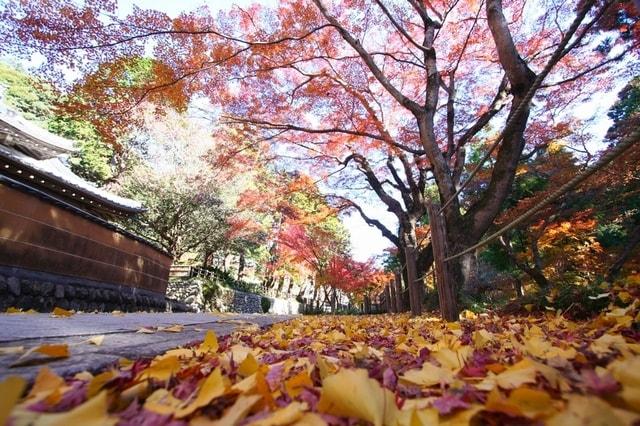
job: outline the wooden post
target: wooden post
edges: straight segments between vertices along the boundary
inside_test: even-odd
[[[398,271],[395,272],[395,282],[396,304],[396,310],[398,313],[406,311],[405,310],[402,298],[403,297],[402,292],[402,275],[399,269]]]
[[[385,309],[387,313],[390,313],[395,312],[394,311],[391,298],[391,293],[390,286],[388,283],[385,287],[384,291]]]
[[[408,245],[405,249],[405,258],[407,270],[408,285],[407,285],[409,294],[410,306],[412,316],[419,316],[422,312],[422,304],[420,288],[419,286],[422,285],[418,280],[416,266],[416,258],[417,260],[416,249],[414,246]]]
[[[436,287],[438,292],[439,304],[442,317],[448,321],[457,321],[459,314],[457,304],[455,287],[450,269],[444,260],[447,256],[447,244],[443,217],[438,213],[438,209],[434,207],[432,203],[427,203],[427,210],[429,218],[432,246],[433,250],[436,281]]]
[[[389,285],[390,295],[390,302],[391,312],[395,313],[399,313],[398,309],[396,292],[396,288],[395,279],[392,279]]]

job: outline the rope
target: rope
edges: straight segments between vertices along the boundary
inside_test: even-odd
[[[566,193],[574,189],[580,184],[592,175],[622,154],[635,143],[640,140],[640,129],[636,129],[633,133],[619,143],[610,151],[603,156],[592,166],[587,168],[582,172],[575,176],[541,201],[527,212],[503,227],[485,239],[459,253],[446,258],[444,261],[449,261],[470,253],[494,240],[504,233],[514,228],[536,214],[546,206],[559,198]]]
[[[560,43],[540,74],[536,78],[530,88],[496,140],[491,146],[488,152],[484,155],[468,177],[456,191],[442,206],[437,214],[442,214],[447,206],[462,192],[480,170],[484,164],[504,138],[505,134],[511,132],[516,123],[528,108],[530,102],[548,74],[561,58],[565,54],[564,49],[593,5],[595,1],[592,0],[587,2],[578,14],[570,27],[563,37]]]

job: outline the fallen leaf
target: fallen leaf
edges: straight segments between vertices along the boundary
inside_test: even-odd
[[[140,379],[154,379],[162,381],[166,381],[180,370],[181,366],[178,357],[174,356],[170,356],[162,359],[156,360],[146,369],[142,373]]]
[[[68,426],[72,425],[93,426],[109,426],[117,424],[117,419],[109,416],[108,409],[108,404],[107,391],[101,393],[69,411],[64,413],[44,414],[38,417],[35,423],[38,426]]]
[[[39,370],[33,385],[27,397],[32,397],[36,396],[50,393],[50,392],[63,386],[65,383],[64,379],[62,378],[50,369],[46,367],[44,367]]]
[[[144,403],[144,409],[157,414],[168,416],[173,415],[176,411],[183,403],[183,401],[173,396],[167,389],[162,388],[156,390],[148,397]]]
[[[204,426],[236,426],[242,421],[261,398],[259,395],[240,395],[232,406],[228,408],[220,419],[213,421],[207,419],[201,424]],[[197,426],[197,422],[196,424],[192,421],[190,426]]]
[[[213,330],[208,330],[205,335],[203,342],[199,347],[197,351],[199,355],[207,353],[213,353],[217,352],[219,347],[216,335]]]
[[[25,351],[25,350],[24,346],[15,346],[11,347],[0,347],[0,356],[17,354],[22,353]]]
[[[0,424],[10,424],[8,421],[10,415],[14,407],[22,395],[27,385],[27,381],[21,377],[17,376],[9,376],[0,383],[0,395],[3,395],[0,399]]]
[[[377,426],[382,426],[387,418],[395,416],[395,396],[387,389],[383,389],[377,381],[368,377],[367,371],[363,369],[352,370],[348,369],[342,369],[337,373],[326,378],[322,382],[322,392],[318,407],[320,412],[341,416],[353,417],[370,422]]]
[[[307,408],[307,404],[295,401],[285,407],[275,411],[265,418],[250,422],[249,426],[283,426],[288,425],[301,419],[304,414],[304,412]]]
[[[171,332],[175,333],[182,332],[184,328],[184,326],[182,325],[176,324],[169,327],[160,329],[159,327],[159,331]]]
[[[105,338],[105,335],[96,335],[98,336],[93,336],[85,341],[89,343],[98,346],[102,345],[103,342]]]
[[[112,371],[106,371],[91,378],[87,387],[87,397],[90,398],[98,394],[98,393],[107,383],[113,379],[117,375]]]
[[[259,364],[251,353],[249,353],[242,362],[238,365],[238,373],[243,377],[249,376],[257,371],[259,367]]]
[[[453,372],[447,369],[433,365],[429,362],[425,362],[421,369],[409,370],[399,377],[403,381],[426,387],[443,384],[448,384],[452,382],[454,378]]]
[[[511,389],[516,388],[528,383],[535,383],[537,370],[535,365],[529,358],[525,358],[494,377],[496,382],[502,389]]]
[[[175,418],[182,418],[188,416],[196,410],[207,405],[215,398],[224,394],[225,390],[225,385],[223,381],[220,368],[216,368],[203,382],[194,401],[188,404],[179,407],[175,414]]]
[[[551,418],[547,421],[547,425],[552,426],[580,425],[589,426],[597,426],[601,425],[614,426],[625,426],[628,424],[620,418],[613,409],[613,408],[599,398],[591,396],[571,395],[568,397],[569,403],[566,409]]]
[[[144,327],[140,327],[136,332],[136,333],[149,334],[154,334],[156,331],[152,329]]]
[[[75,312],[58,307],[55,307],[52,312],[52,317],[57,317],[55,318],[62,317],[69,317],[75,314],[73,313]]]

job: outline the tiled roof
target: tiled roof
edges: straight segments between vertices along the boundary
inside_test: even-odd
[[[11,167],[23,167],[33,173],[41,175],[50,182],[56,182],[66,194],[66,189],[81,203],[89,204],[98,207],[102,204],[120,212],[131,213],[138,213],[144,211],[142,204],[138,201],[122,197],[97,187],[73,173],[68,167],[64,160],[66,155],[73,151],[73,142],[53,134],[25,120],[16,113],[0,107],[0,159],[8,160],[16,165],[5,164],[0,172],[5,173],[12,172]],[[23,172],[16,170],[17,174]]]

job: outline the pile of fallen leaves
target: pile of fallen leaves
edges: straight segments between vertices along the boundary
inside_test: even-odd
[[[153,359],[121,360],[118,365],[97,375],[83,373],[64,379],[44,367],[28,391],[25,380],[13,376],[0,383],[0,422],[9,415],[9,424],[74,425],[247,425],[266,426],[289,425],[386,425],[475,424],[628,425],[640,423],[640,303],[638,289],[618,289],[607,311],[588,321],[572,322],[557,312],[523,317],[465,314],[460,322],[446,323],[431,317],[410,318],[402,315],[304,317],[263,330],[249,327],[218,339],[210,330],[202,343],[169,351]]]

